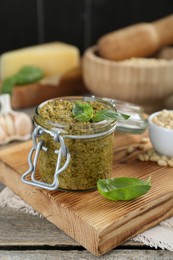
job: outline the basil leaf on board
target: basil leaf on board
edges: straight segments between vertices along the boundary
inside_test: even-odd
[[[129,118],[130,116],[125,114],[110,110],[102,110],[98,111],[94,116],[93,119],[96,123],[97,122],[105,120],[125,120]]]
[[[1,93],[3,94],[7,93],[11,95],[12,93],[13,87],[16,85],[23,85],[31,83],[36,82],[42,78],[44,77],[44,72],[39,68],[31,66],[24,66],[26,67],[22,67],[20,71],[14,75],[5,79],[2,84],[1,89]]]
[[[93,108],[87,103],[75,102],[74,106],[73,104],[73,108],[72,112],[75,119],[79,121],[86,122],[90,121],[93,116]]]
[[[17,85],[23,85],[35,82],[41,79],[42,77],[43,79],[44,74],[42,70],[43,69],[41,69],[37,67],[30,66],[26,66],[22,68],[21,69],[15,76],[16,84]]]
[[[1,94],[7,94],[11,95],[12,93],[13,86],[15,85],[15,77],[8,77],[10,78],[5,79],[2,84],[1,89]]]
[[[145,194],[151,189],[150,177],[146,182],[137,178],[119,177],[121,178],[98,179],[97,184],[97,188],[100,194],[109,200],[115,201],[122,200],[130,200],[135,199]]]

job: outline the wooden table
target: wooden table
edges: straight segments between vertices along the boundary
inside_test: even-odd
[[[25,213],[18,212],[13,209],[7,208],[0,208],[0,259],[30,259],[38,260],[51,259],[84,259],[88,260],[97,259],[113,260],[120,259],[157,259],[164,260],[173,259],[173,252],[161,250],[155,250],[154,248],[150,248],[140,243],[130,241],[112,250],[108,253],[100,257],[95,257],[67,235],[45,219]],[[0,191],[4,186],[0,183]]]
[[[0,208],[0,260],[3,259],[32,259],[36,260],[45,259],[87,259],[91,260],[100,258],[105,260],[128,259],[143,259],[141,260],[149,259],[165,260],[173,259],[173,252],[147,247],[143,243],[135,242],[131,240],[122,245],[99,257],[94,256],[74,240],[44,218],[42,218],[28,214],[19,212],[13,209],[5,207],[6,208]],[[0,183],[0,191],[4,189],[4,185]]]
[[[89,259],[89,260],[96,259],[107,259],[105,260],[118,259],[159,259],[164,260],[173,259],[173,252],[161,250],[148,247],[141,243],[129,241],[122,245],[99,257],[94,256],[75,241],[68,236],[54,225],[49,222],[44,218],[42,218],[28,214],[19,212],[10,208],[0,208],[0,259],[30,259],[38,260],[51,259]],[[4,187],[0,182],[0,192]],[[28,114],[33,114],[30,110]]]

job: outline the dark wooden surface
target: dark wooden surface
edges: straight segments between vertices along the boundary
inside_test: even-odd
[[[81,53],[88,47],[95,44],[100,36],[106,33],[128,25],[143,21],[149,22],[167,15],[173,13],[173,1],[169,0],[140,0],[108,0],[77,0],[73,1],[69,0],[29,0],[25,1],[21,0],[17,0],[13,1],[9,0],[0,0],[0,17],[1,35],[0,54],[7,51],[39,43],[53,41],[62,41],[73,44],[79,47],[81,51]]]

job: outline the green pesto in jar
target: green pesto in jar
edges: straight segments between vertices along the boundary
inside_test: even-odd
[[[70,162],[67,168],[58,176],[59,182],[59,188],[67,190],[86,190],[96,188],[96,184],[98,179],[108,178],[111,177],[113,150],[113,143],[114,135],[113,131],[108,131],[109,129],[113,129],[116,123],[114,122],[98,122],[100,123],[83,122],[77,121],[74,117],[72,111],[75,99],[67,99],[56,99],[43,103],[37,108],[37,112],[34,118],[36,124],[41,126],[46,129],[51,130],[55,128],[59,130],[61,135],[64,139],[65,145],[67,146],[71,156]],[[57,159],[57,154],[54,153],[55,150],[60,148],[59,142],[55,142],[49,134],[46,133],[39,138],[44,140],[47,151],[40,151],[38,166],[39,174],[44,182],[51,184],[53,181]],[[109,103],[95,100],[87,101],[92,107],[95,112],[104,109],[108,109],[115,110]],[[61,166],[64,164],[66,158],[62,157]],[[104,135],[99,136],[100,132]],[[75,137],[73,139],[69,136]],[[96,135],[93,138],[92,135]]]

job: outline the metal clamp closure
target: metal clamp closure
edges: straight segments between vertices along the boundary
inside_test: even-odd
[[[70,160],[71,157],[68,149],[64,142],[64,141],[63,137],[59,134],[61,133],[55,129],[54,131],[50,131],[45,129],[40,126],[37,126],[33,132],[32,137],[33,142],[33,146],[30,151],[28,156],[28,160],[29,168],[22,176],[21,179],[24,183],[41,188],[43,188],[49,190],[53,190],[58,189],[59,184],[58,175],[66,169],[69,164]],[[35,176],[36,172],[37,161],[38,161],[40,151],[42,150],[46,153],[48,149],[45,144],[46,143],[42,139],[38,141],[38,137],[45,134],[45,133],[49,134],[53,139],[55,142],[59,142],[60,144],[60,148],[53,151],[56,155],[57,153],[57,159],[56,168],[55,170],[53,182],[50,184],[40,181],[36,180]],[[61,162],[62,156],[66,158],[66,160],[63,166],[61,168]],[[31,178],[31,180],[27,180],[26,178],[29,174]],[[33,156],[34,152],[35,154],[34,159]]]

